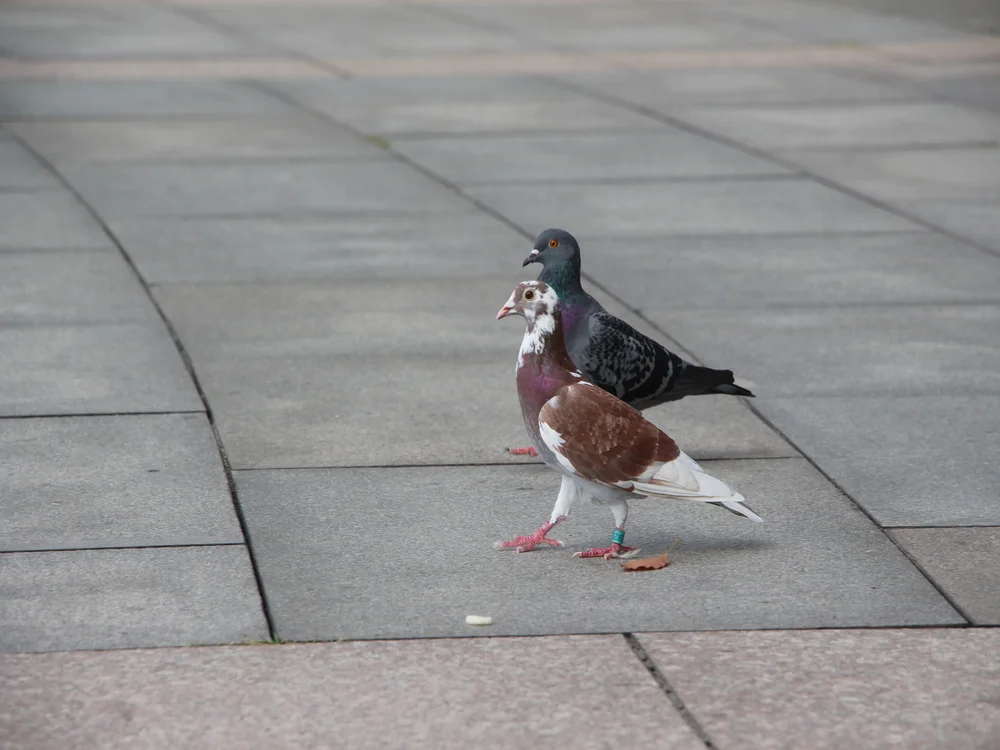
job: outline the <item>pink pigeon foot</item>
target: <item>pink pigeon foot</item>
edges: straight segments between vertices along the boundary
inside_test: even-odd
[[[511,455],[526,455],[534,457],[538,457],[538,453],[535,447],[531,446],[520,448],[509,448],[508,451]]]
[[[563,542],[555,539],[550,539],[545,536],[553,527],[565,518],[565,516],[561,516],[554,521],[545,522],[537,531],[530,535],[516,537],[510,540],[494,542],[494,548],[499,550],[513,548],[520,553],[532,550],[536,545],[544,543],[557,547],[564,546]]]
[[[602,557],[606,560],[633,557],[638,551],[636,547],[625,546],[614,542],[610,547],[604,548],[594,548],[574,553],[574,556],[582,558]]]

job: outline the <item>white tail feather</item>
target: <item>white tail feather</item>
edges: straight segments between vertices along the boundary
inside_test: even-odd
[[[682,452],[678,459],[666,465],[657,472],[655,478],[665,480],[670,484],[654,484],[647,482],[633,482],[634,491],[644,494],[674,499],[707,502],[720,505],[755,522],[762,522],[761,518],[744,504],[745,497],[720,480],[708,474],[695,462]]]

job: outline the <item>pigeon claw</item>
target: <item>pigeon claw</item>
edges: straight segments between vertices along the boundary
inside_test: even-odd
[[[585,558],[602,557],[606,560],[617,559],[623,559],[633,557],[639,552],[638,548],[613,543],[610,547],[602,548],[594,548],[574,553],[574,557]]]
[[[538,457],[538,453],[536,448],[532,446],[521,448],[509,448],[508,451],[511,455],[526,455],[534,457]]]
[[[550,521],[544,524],[531,535],[519,536],[512,539],[499,541],[494,543],[494,548],[498,550],[509,549],[515,549],[519,553],[530,551],[540,544],[546,544],[556,547],[561,547],[565,545],[562,541],[548,538],[546,535],[556,524],[563,520],[564,516],[560,516],[556,521]]]

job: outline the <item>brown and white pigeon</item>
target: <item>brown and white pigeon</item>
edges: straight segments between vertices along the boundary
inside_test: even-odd
[[[744,497],[721,481],[709,475],[670,438],[634,408],[586,380],[567,354],[563,336],[562,314],[556,292],[543,281],[520,282],[497,315],[497,320],[516,314],[526,319],[526,330],[518,357],[516,380],[524,421],[533,445],[546,465],[562,474],[562,483],[550,519],[532,534],[496,543],[498,549],[514,548],[523,553],[540,544],[563,546],[559,541],[546,536],[553,527],[567,518],[574,502],[584,498],[611,507],[615,522],[611,546],[577,552],[575,556],[612,558],[632,556],[636,548],[623,546],[629,498],[650,496],[715,504],[758,523],[762,519],[745,505]]]

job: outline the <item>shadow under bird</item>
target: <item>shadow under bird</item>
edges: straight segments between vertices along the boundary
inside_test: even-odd
[[[560,229],[548,229],[539,234],[523,266],[539,262],[543,267],[538,278],[554,290],[560,302],[566,349],[572,361],[587,380],[640,410],[689,396],[715,394],[754,397],[752,392],[735,384],[733,372],[700,366],[688,362],[605,310],[601,304],[584,290],[581,284],[581,255],[578,241],[569,233]],[[537,453],[533,448],[513,448],[510,452],[516,455]]]
[[[516,382],[525,425],[537,453],[548,467],[562,474],[562,484],[549,520],[532,534],[496,543],[498,549],[512,548],[525,553],[540,544],[562,546],[562,542],[546,537],[550,530],[568,517],[572,505],[581,498],[611,507],[615,522],[611,545],[575,553],[579,557],[619,558],[634,555],[635,548],[623,545],[629,498],[650,496],[715,504],[758,523],[762,520],[744,503],[744,497],[721,481],[707,474],[695,461],[682,452],[673,439],[643,417],[639,411],[589,381],[571,359],[564,342],[564,314],[556,292],[543,281],[520,282],[497,315],[498,320],[514,314],[525,318],[526,330],[518,356]]]

